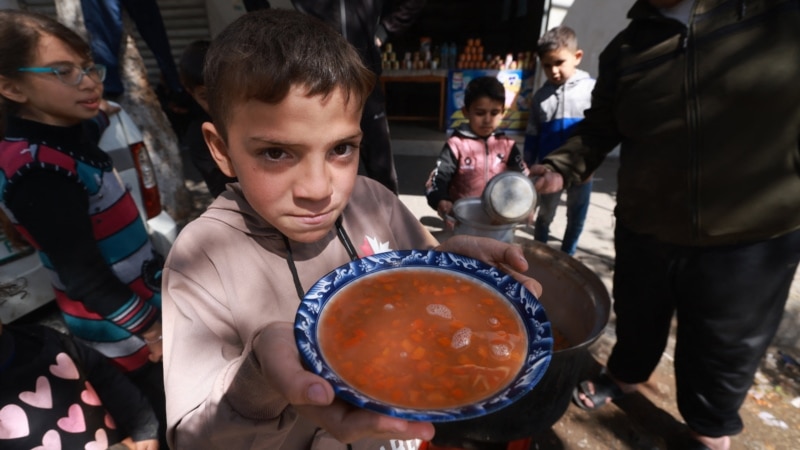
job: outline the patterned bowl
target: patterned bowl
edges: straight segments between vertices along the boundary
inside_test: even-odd
[[[365,257],[338,267],[315,283],[305,296],[297,311],[294,328],[296,342],[303,361],[310,370],[329,381],[339,397],[359,407],[406,420],[445,422],[480,417],[506,407],[532,390],[543,376],[551,359],[553,342],[551,327],[544,310],[537,298],[512,277],[485,263],[468,257],[446,252],[409,250],[388,252]],[[389,287],[384,297],[378,277],[398,274],[406,277],[402,284],[423,284],[441,275],[453,281],[427,288],[450,293],[446,300],[427,295],[393,295]],[[519,365],[517,372],[505,367],[503,384],[476,398],[468,398],[481,388],[487,378],[503,371],[466,360],[467,351],[485,356],[482,362],[510,356],[509,346],[516,348]],[[412,340],[432,331],[436,325],[455,331],[452,338],[439,339],[440,347],[417,348]],[[426,401],[408,400],[415,390],[396,383],[423,376],[429,379],[422,384],[444,383],[449,388],[435,387],[422,393]],[[352,309],[361,313],[360,319],[341,315],[341,307],[368,298],[377,304]],[[338,338],[328,334],[321,346],[321,328],[339,321]],[[374,355],[353,345],[366,345],[372,341],[381,341],[382,354]],[[422,302],[414,307],[423,314],[407,317],[397,316],[407,303]],[[492,328],[509,320],[518,324],[519,335]],[[458,303],[472,289],[489,293],[480,300]],[[442,368],[444,358],[430,349],[435,348],[453,356],[459,362]],[[472,381],[466,388],[450,387],[456,379]],[[355,373],[344,376],[344,367],[354,367]],[[378,374],[383,368],[391,374],[385,380]],[[396,336],[397,332],[406,337],[390,340],[379,336]],[[501,308],[508,312],[508,320],[499,312]],[[350,297],[337,306],[337,298]],[[412,364],[407,368],[397,368],[396,364]],[[366,286],[378,284],[378,292]],[[433,336],[418,340],[434,341]],[[480,321],[476,327],[472,318]],[[376,361],[369,358],[389,358]],[[366,361],[352,361],[364,357]],[[371,384],[367,389],[362,382]]]

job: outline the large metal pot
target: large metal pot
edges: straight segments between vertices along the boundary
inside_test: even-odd
[[[539,300],[544,307],[553,328],[559,330],[570,344],[567,348],[555,351],[545,375],[531,392],[510,406],[489,415],[473,419],[435,424],[436,432],[433,443],[439,445],[475,449],[487,449],[502,448],[498,444],[535,435],[545,431],[560,419],[569,405],[573,388],[577,384],[588,355],[587,347],[597,339],[607,324],[610,312],[610,298],[607,289],[600,279],[582,263],[562,252],[540,243],[524,245],[523,249],[530,266],[527,275],[535,278],[543,285],[543,293]]]

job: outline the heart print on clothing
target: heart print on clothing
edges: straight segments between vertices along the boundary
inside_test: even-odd
[[[5,439],[15,439],[28,436],[30,432],[28,418],[24,410],[19,405],[10,404],[0,409],[0,440]]]
[[[61,352],[56,357],[56,364],[50,366],[50,372],[54,375],[62,379],[75,380],[79,378],[79,373],[76,366],[71,358],[65,353]]]
[[[68,416],[60,418],[57,422],[58,427],[70,433],[78,433],[86,431],[86,424],[83,412],[79,404],[73,404],[69,407]]]
[[[85,445],[85,450],[105,450],[109,447],[108,438],[106,433],[104,429],[100,428],[95,433],[95,441],[90,442]]]
[[[43,437],[42,442],[42,446],[38,446],[33,448],[32,450],[62,450],[60,436],[56,430],[50,430],[47,431]]]
[[[88,405],[95,406],[99,406],[102,404],[100,399],[93,387],[87,380],[85,383],[86,390],[81,392],[81,400]]]
[[[49,409],[53,407],[53,402],[51,388],[49,381],[45,376],[39,376],[36,381],[35,391],[25,391],[19,394],[20,400],[32,406],[43,409]]]

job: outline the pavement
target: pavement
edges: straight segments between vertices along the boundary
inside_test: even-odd
[[[688,446],[687,429],[677,409],[672,355],[674,351],[674,325],[673,332],[659,365],[649,381],[637,392],[594,412],[584,411],[571,404],[560,420],[548,431],[534,437],[530,449],[682,449]],[[775,450],[800,450],[800,315],[800,273],[792,286],[783,322],[773,343],[763,360],[754,384],[740,412],[745,425],[744,431],[732,439],[732,449]],[[425,201],[422,191],[424,183],[445,140],[445,134],[426,127],[392,123],[393,147],[400,185],[400,198],[435,235],[445,237],[441,221]],[[575,258],[597,275],[610,292],[614,258],[613,233],[618,157],[609,157],[596,173],[588,215]],[[578,369],[586,377],[598,372],[607,359],[615,339],[614,328],[615,318],[612,314],[606,329],[588,349],[587,363]],[[566,220],[563,203],[551,228],[551,236],[562,236]],[[516,241],[523,244],[532,240],[532,230],[522,227],[516,230]],[[560,242],[554,238],[548,245],[559,248]]]

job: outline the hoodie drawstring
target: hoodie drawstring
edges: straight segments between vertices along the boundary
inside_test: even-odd
[[[302,301],[304,297],[305,293],[297,271],[289,239],[282,233],[281,233],[287,252],[287,261],[299,299]],[[349,237],[343,227],[341,216],[336,220],[335,225],[337,236],[344,247],[352,262],[358,259],[358,255]]]

